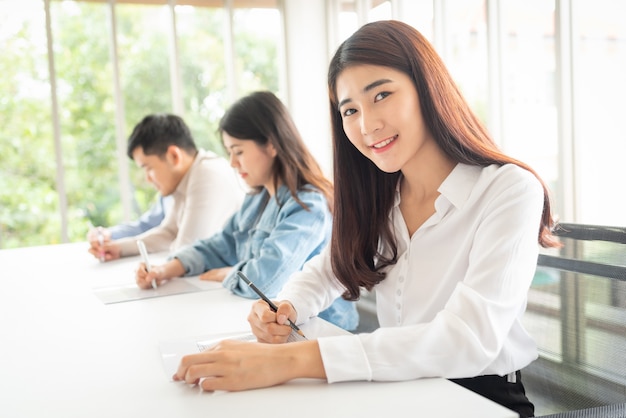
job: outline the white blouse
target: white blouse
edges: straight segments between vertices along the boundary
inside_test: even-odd
[[[490,374],[504,375],[523,368],[537,357],[536,345],[522,325],[522,317],[526,307],[528,291],[536,268],[539,226],[543,207],[543,188],[533,174],[515,165],[480,167],[458,164],[438,189],[440,194],[435,203],[435,213],[410,237],[399,208],[400,196],[398,191],[390,217],[395,230],[398,248],[398,262],[388,269],[386,279],[375,287],[378,319],[381,327],[372,333],[318,339],[328,382],[356,380],[396,381],[428,377],[461,378]],[[277,299],[291,301],[298,313],[300,323],[317,314],[344,291],[332,273],[329,247],[324,252],[309,262],[287,282]]]

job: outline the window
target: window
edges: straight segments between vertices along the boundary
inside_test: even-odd
[[[2,171],[0,178],[0,247],[5,248],[59,242],[61,238],[60,212],[55,180],[55,146],[53,138],[53,127],[50,123],[51,117],[51,106],[46,39],[46,27],[43,3],[31,2],[26,5],[21,0],[5,0],[0,3],[0,70],[3,74],[0,78],[0,165]]]
[[[136,217],[154,201],[155,191],[145,180],[142,173],[126,156],[126,140],[133,127],[148,113],[179,113],[188,123],[199,146],[223,153],[216,130],[219,119],[232,100],[252,90],[265,89],[278,93],[283,73],[280,43],[282,39],[280,11],[276,0],[256,1],[253,9],[238,1],[231,2],[233,9],[224,8],[223,2],[178,1],[175,7],[165,1],[125,1],[114,4],[106,1],[35,0],[31,1],[8,0],[0,2],[0,67],[3,71],[0,89],[3,129],[0,135],[0,162],[3,168],[0,178],[0,248],[6,248],[83,240],[89,224],[110,225]],[[51,22],[49,33],[46,24],[46,8]]]
[[[467,101],[484,123],[488,123],[488,71],[486,25],[485,9],[483,0],[451,0],[445,4],[449,6],[444,10],[443,27],[444,25],[443,41],[436,42],[442,46],[440,53],[453,77],[461,89]]]
[[[282,12],[277,0],[242,1],[177,0],[174,7],[166,0],[73,1],[67,0],[0,1],[0,68],[0,102],[3,127],[0,137],[0,187],[0,249],[83,239],[89,221],[106,225],[137,216],[151,203],[155,193],[125,154],[126,136],[143,115],[152,112],[178,112],[187,120],[200,146],[222,153],[215,127],[224,110],[236,97],[255,89],[269,89],[286,98],[302,97],[299,83],[285,83]],[[506,152],[530,164],[546,180],[555,197],[557,216],[568,222],[625,225],[624,198],[612,183],[625,175],[620,158],[626,152],[621,127],[621,100],[626,94],[622,74],[626,73],[625,11],[619,0],[557,2],[553,0],[510,2],[476,0],[436,2],[429,0],[328,0],[328,19],[336,24],[327,40],[322,32],[316,35],[332,54],[337,45],[367,21],[395,18],[412,24],[434,43],[471,105]],[[48,55],[46,8],[49,12],[52,57]],[[284,0],[293,8],[304,7],[300,0]],[[327,118],[325,107],[312,118]],[[289,85],[292,92],[280,91]]]
[[[576,220],[583,223],[626,226],[626,197],[622,191],[621,182],[626,176],[624,157],[626,153],[626,136],[624,132],[624,108],[623,101],[626,96],[626,83],[623,78],[626,73],[626,11],[621,1],[604,0],[593,2],[578,0],[572,3],[573,27],[572,54],[573,58],[573,95],[574,155],[576,202]]]
[[[501,103],[502,107],[501,136],[498,140],[507,153],[531,165],[542,177],[552,191],[557,192],[558,172],[557,148],[558,142],[555,79],[556,63],[554,30],[555,12],[554,1],[535,0],[526,2],[500,2],[501,36],[500,52],[501,58]]]

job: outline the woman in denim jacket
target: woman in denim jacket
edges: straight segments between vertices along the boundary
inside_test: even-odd
[[[331,232],[332,184],[322,173],[317,163],[306,147],[286,107],[275,95],[269,92],[255,92],[241,99],[228,110],[220,122],[219,129],[232,166],[252,190],[246,197],[240,210],[229,219],[221,232],[183,248],[172,255],[166,264],[153,267],[149,273],[141,266],[137,273],[137,284],[143,288],[149,288],[153,279],[158,283],[181,276],[201,275],[201,279],[222,282],[224,286],[237,295],[255,299],[259,297],[235,274],[241,270],[267,297],[275,297],[291,274],[301,269],[304,263],[322,250],[329,241]],[[319,316],[347,330],[354,330],[359,323],[355,303],[339,298]]]

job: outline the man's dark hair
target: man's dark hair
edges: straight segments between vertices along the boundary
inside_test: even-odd
[[[174,145],[184,150],[191,155],[196,155],[197,149],[194,140],[188,127],[182,118],[176,115],[170,114],[152,114],[144,117],[142,121],[135,126],[128,140],[127,154],[130,159],[133,159],[132,153],[139,147],[141,147],[145,155],[156,155],[160,157],[165,154],[169,146]]]

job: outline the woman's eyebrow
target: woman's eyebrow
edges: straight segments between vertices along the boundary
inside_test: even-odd
[[[388,79],[381,79],[368,84],[363,90],[363,92],[367,92],[381,85],[392,82],[392,80]]]
[[[381,85],[392,82],[392,80],[388,79],[379,79],[367,85],[363,88],[362,92],[365,93]],[[340,108],[347,103],[351,102],[352,99],[348,98],[345,99],[339,102],[338,107],[339,108]]]

